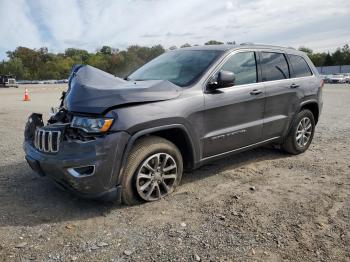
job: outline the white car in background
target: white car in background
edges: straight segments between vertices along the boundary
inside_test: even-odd
[[[344,75],[340,74],[336,74],[329,76],[328,81],[330,83],[346,83],[346,79]]]
[[[346,83],[350,83],[350,73],[346,73],[345,75],[344,73],[345,81]]]

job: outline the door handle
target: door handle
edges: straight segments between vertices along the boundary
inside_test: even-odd
[[[291,88],[298,88],[300,86],[298,85],[293,83],[290,87]]]
[[[257,89],[255,89],[251,91],[250,94],[253,95],[258,95],[262,93],[262,91]]]

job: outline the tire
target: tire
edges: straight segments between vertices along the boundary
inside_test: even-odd
[[[309,110],[305,109],[298,113],[291,127],[289,132],[282,145],[283,150],[290,154],[297,155],[302,153],[306,151],[309,147],[312,141],[314,135],[315,127],[315,121],[313,113]],[[310,124],[312,126],[308,129],[305,129],[304,126],[309,127]],[[305,137],[308,137],[307,141]]]
[[[121,181],[122,189],[122,203],[129,205],[135,205],[144,202],[149,202],[158,200],[172,193],[179,184],[181,180],[183,171],[183,161],[182,156],[178,148],[171,142],[160,137],[152,136],[148,136],[137,141],[129,154],[126,167],[123,173]],[[153,190],[150,195],[148,193]]]

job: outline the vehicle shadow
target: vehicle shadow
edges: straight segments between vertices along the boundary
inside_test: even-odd
[[[96,217],[106,216],[110,211],[121,210],[128,207],[94,200],[86,200],[80,199],[69,193],[58,188],[47,178],[38,176],[32,172],[25,161],[14,164],[0,167],[0,227],[7,226],[29,226],[67,221],[83,220]],[[287,157],[289,156],[278,150],[270,148],[259,148],[254,150],[249,151],[238,154],[215,161],[192,172],[185,173],[183,177],[182,184],[193,183],[197,181],[217,174],[223,171],[235,169],[253,162],[257,162]]]
[[[226,157],[212,162],[197,169],[192,172],[188,172],[184,174],[182,180],[182,184],[192,183],[199,180],[224,172],[228,170],[232,170],[240,168],[246,166],[251,163],[257,163],[263,161],[278,159],[289,157],[289,155],[278,149],[276,149],[271,146],[264,146],[266,147],[261,147],[248,151],[243,152]]]
[[[77,220],[82,220],[94,217],[105,216],[112,210],[124,208],[125,207],[100,201],[80,199],[70,193],[59,188],[47,177],[40,177],[33,172],[25,161],[11,165],[0,167],[0,227],[5,226],[31,226],[41,224]]]

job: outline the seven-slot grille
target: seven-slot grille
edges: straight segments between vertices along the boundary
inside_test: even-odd
[[[48,130],[40,129],[36,129],[34,140],[34,146],[40,151],[53,153],[58,152],[59,148],[60,139],[61,133],[60,131]]]

